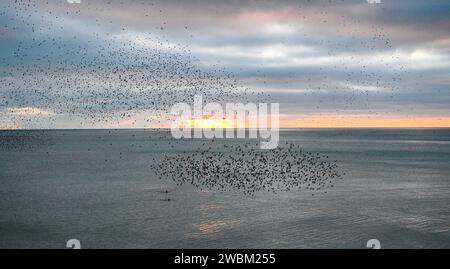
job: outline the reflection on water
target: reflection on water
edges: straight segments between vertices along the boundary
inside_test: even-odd
[[[211,221],[204,223],[200,223],[198,224],[194,223],[193,226],[195,230],[196,231],[203,235],[206,235],[218,232],[219,231],[227,224],[223,221],[217,220],[219,221]]]
[[[199,218],[199,222],[193,223],[192,228],[193,226],[193,233],[188,236],[191,237],[203,236],[213,234],[222,231],[226,228],[230,228],[232,224],[237,221],[225,221],[224,219],[220,219],[220,216],[216,216],[215,212],[223,210],[223,206],[213,202],[208,202],[200,205],[198,207],[200,217]]]

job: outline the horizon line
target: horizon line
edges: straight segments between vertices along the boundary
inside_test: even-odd
[[[56,131],[85,130],[170,130],[170,128],[165,127],[157,128],[151,127],[145,128],[147,127],[137,128],[122,128],[117,128],[24,128],[4,129],[0,129],[0,133],[2,131]],[[390,126],[380,127],[379,126],[375,127],[353,127],[348,127],[281,127],[277,129],[282,130],[297,130],[320,129],[450,129],[450,126],[422,127],[394,127]],[[259,129],[257,128],[223,128],[223,130],[230,129],[243,129],[247,130],[252,129]],[[204,128],[190,128],[193,129],[206,129]],[[270,127],[266,129],[271,129]]]

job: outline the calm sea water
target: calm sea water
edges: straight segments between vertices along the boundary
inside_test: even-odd
[[[4,135],[0,155],[0,248],[65,248],[66,241],[72,238],[80,239],[82,248],[364,248],[368,239],[379,239],[383,248],[450,248],[450,129],[316,129],[311,130],[283,130],[280,139],[302,146],[306,151],[330,155],[347,175],[327,192],[313,195],[303,192],[260,193],[254,196],[246,196],[239,192],[200,191],[188,185],[176,186],[174,182],[158,179],[150,167],[153,158],[157,159],[168,153],[193,149],[190,141],[179,141],[174,148],[169,133],[146,130],[82,130],[14,132],[15,140],[9,138],[11,134]]]

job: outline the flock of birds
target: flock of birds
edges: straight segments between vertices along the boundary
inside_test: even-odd
[[[0,109],[12,125],[24,128],[39,128],[42,121],[49,129],[61,114],[83,127],[103,123],[117,123],[124,120],[136,121],[135,116],[144,113],[151,115],[145,119],[147,126],[156,125],[169,118],[168,111],[177,102],[193,103],[194,95],[202,95],[205,102],[268,102],[272,97],[260,91],[256,91],[242,85],[234,74],[218,66],[203,68],[187,46],[171,43],[163,34],[165,24],[148,32],[135,34],[122,25],[118,35],[115,22],[95,20],[95,25],[73,25],[66,18],[78,19],[90,8],[95,12],[95,4],[70,5],[63,1],[54,2],[30,0],[14,0],[1,3],[2,30],[0,34],[5,37],[9,33],[31,32],[30,37],[19,42],[10,56],[1,58],[0,83]],[[333,186],[332,181],[343,178],[336,163],[329,161],[327,157],[302,151],[298,146],[287,144],[270,151],[258,150],[249,142],[216,150],[200,147],[193,151],[177,155],[166,153],[161,160],[155,160],[152,166],[159,177],[172,179],[180,184],[189,183],[197,187],[223,190],[238,189],[247,194],[263,191],[289,190],[296,189],[321,190]],[[384,77],[366,67],[367,63],[355,58],[353,64],[362,66],[357,74],[345,65],[348,58],[335,64],[333,68],[347,73],[345,82],[394,90],[400,77],[401,68],[388,83],[383,83]],[[5,148],[13,145],[26,144],[28,137],[35,140],[33,132],[14,134],[2,132],[0,147]],[[305,80],[305,88],[325,89],[335,82],[324,74],[324,78],[316,77]],[[392,45],[380,29],[373,28],[373,41],[361,45],[374,50],[374,44],[382,43],[388,49]],[[330,55],[339,52],[340,46],[333,47],[326,39],[320,45],[328,46]],[[142,11],[147,13],[156,8],[153,3],[142,1]],[[352,86],[331,85],[336,91],[347,90]],[[349,105],[357,101],[357,94],[351,94],[348,100]],[[88,29],[92,31],[77,31],[77,27]],[[108,1],[100,8],[107,8]],[[327,17],[326,13],[317,16]],[[343,17],[343,24],[348,23]],[[109,33],[107,29],[115,29]],[[315,80],[322,81],[318,85]]]
[[[64,17],[57,14],[48,6],[47,14],[35,17],[36,10],[45,10],[41,3],[29,0],[16,0],[6,7],[16,11],[14,16],[9,19],[14,27],[31,27],[33,31],[32,42],[20,41],[10,57],[1,59],[4,73],[0,77],[0,109],[4,109],[9,121],[23,128],[49,128],[62,115],[72,121],[78,121],[79,126],[88,127],[98,124],[113,124],[128,120],[135,122],[134,116],[146,113],[144,121],[145,126],[154,126],[171,119],[169,112],[173,104],[180,102],[192,103],[195,95],[202,95],[205,102],[225,102],[235,100],[245,102],[251,98],[268,101],[268,96],[239,84],[233,74],[220,67],[202,68],[188,48],[180,44],[172,44],[157,33],[150,32],[135,34],[129,33],[125,39],[120,35],[101,35],[95,31],[91,34],[69,36],[63,32],[77,29],[65,29]],[[4,27],[8,30],[13,27],[7,23]],[[67,6],[76,10],[76,4]],[[32,118],[24,114],[32,113]],[[68,5],[65,2],[56,5]],[[81,14],[78,9],[74,14]],[[4,10],[1,15],[8,14]],[[31,23],[32,19],[39,21]]]
[[[241,84],[234,74],[217,65],[203,68],[188,46],[172,41],[164,35],[166,24],[149,26],[150,31],[137,33],[121,22],[100,16],[94,21],[90,21],[89,14],[128,8],[125,2],[103,1],[96,3],[86,1],[81,4],[70,4],[65,1],[10,0],[2,3],[0,15],[4,24],[0,35],[7,38],[14,33],[30,33],[29,37],[19,41],[9,57],[0,58],[2,67],[0,79],[0,110],[6,115],[10,126],[18,126],[25,128],[57,127],[61,120],[76,122],[81,128],[100,125],[111,126],[129,120],[132,126],[156,126],[171,119],[167,111],[177,102],[191,103],[195,94],[203,95],[205,102],[249,101],[260,102],[272,100],[270,96]],[[350,55],[344,54],[339,61],[325,68],[344,74],[343,83],[338,83],[326,73],[301,78],[302,88],[309,89],[304,95],[314,95],[324,89],[328,91],[327,97],[317,97],[317,110],[327,110],[327,99],[347,96],[340,106],[342,110],[365,104],[370,112],[369,92],[372,87],[384,91],[395,91],[405,69],[395,64],[395,55],[390,59],[362,59],[356,56],[360,51],[389,50],[393,45],[380,26],[372,25],[368,34],[366,28],[358,29],[358,18],[341,16],[339,23],[349,41],[329,40],[325,37],[318,40],[313,39],[314,44],[328,49],[328,56],[341,55],[343,49]],[[165,22],[163,9],[152,2],[138,1],[131,4],[139,7],[132,10],[140,18],[157,17]],[[370,69],[374,60],[392,72],[392,78]],[[331,24],[327,20],[328,14],[325,8],[311,16],[311,20],[323,20],[323,25]],[[301,12],[308,3],[298,5],[298,19],[310,24],[308,15]],[[138,122],[136,115],[151,115]],[[373,37],[365,41],[360,39],[359,35]],[[297,78],[287,75],[286,82]],[[271,81],[261,73],[260,79]],[[23,108],[40,108],[28,111]],[[30,112],[33,117],[23,115]],[[77,22],[87,20],[85,24]],[[340,30],[333,34],[339,35]]]
[[[178,153],[166,154],[160,159],[154,158],[151,167],[160,179],[172,179],[177,185],[190,184],[201,190],[232,191],[241,191],[248,196],[263,191],[275,192],[297,190],[304,190],[311,191],[313,196],[316,191],[322,191],[326,193],[328,188],[332,188],[337,180],[342,180],[345,174],[340,171],[336,161],[331,161],[328,156],[303,151],[300,146],[287,142],[273,150],[262,150],[258,148],[258,144],[251,141],[241,141],[237,143],[226,143],[219,147],[213,147],[212,141],[206,141],[195,150]]]

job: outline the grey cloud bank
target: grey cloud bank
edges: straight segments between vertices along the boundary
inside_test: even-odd
[[[445,106],[450,97],[450,80],[444,79],[450,75],[450,3],[446,1],[383,1],[378,6],[362,1],[161,1],[86,1],[71,5],[62,1],[37,2],[27,7],[22,0],[18,6],[14,1],[3,1],[1,16],[1,85],[0,108],[7,112],[9,107],[40,106],[39,100],[48,90],[49,76],[36,80],[36,90],[23,87],[10,81],[28,70],[35,73],[41,68],[65,66],[61,73],[71,72],[69,67],[79,67],[80,62],[95,62],[88,70],[119,63],[139,66],[139,53],[152,48],[164,58],[176,54],[193,62],[198,70],[205,71],[225,70],[224,77],[229,73],[239,81],[241,87],[272,94],[273,102],[280,102],[280,113],[299,114],[312,114],[331,111],[336,113],[450,116],[450,109]],[[75,108],[83,106],[79,93],[71,91],[75,84],[69,83],[60,93],[65,96],[75,95],[74,102],[69,104]],[[48,97],[45,101],[49,109],[57,111],[59,99]],[[80,80],[94,88],[99,84],[92,77],[80,75]],[[27,92],[27,104],[12,100],[19,92]],[[11,115],[5,112],[0,119],[6,123]],[[65,116],[58,124],[71,126]],[[171,61],[164,61],[165,70],[170,70]],[[108,110],[117,107],[104,107]]]

